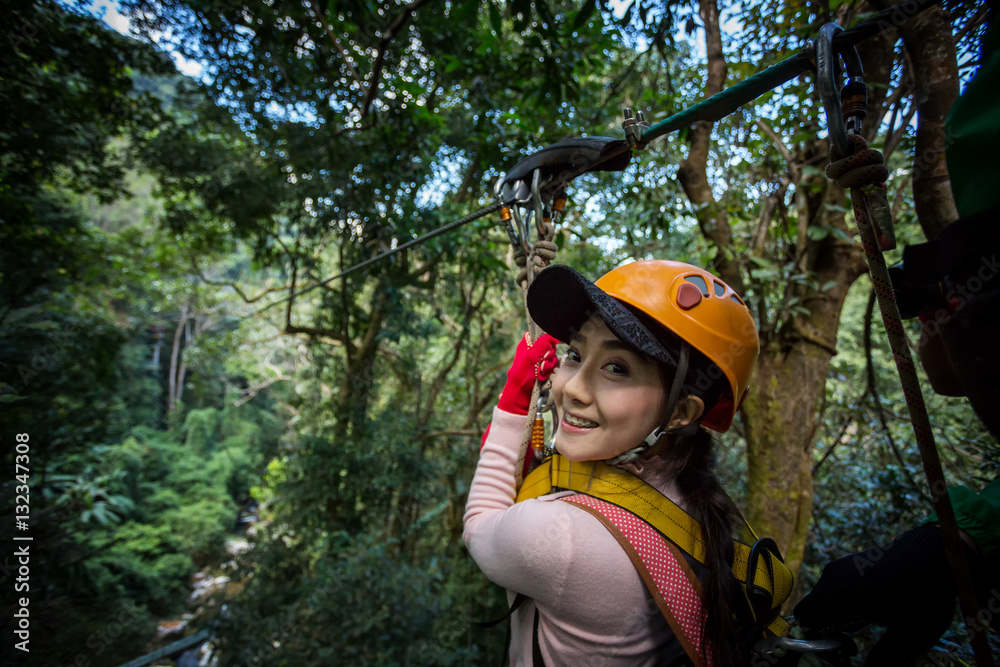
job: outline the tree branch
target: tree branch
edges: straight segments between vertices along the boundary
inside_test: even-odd
[[[631,75],[639,61],[655,46],[657,40],[665,34],[668,22],[664,21],[653,36],[649,41],[650,46],[644,51],[637,54],[627,65],[612,84],[604,100],[591,118],[590,125],[595,125],[599,120],[604,110],[608,105],[620,91],[626,81]]]
[[[280,381],[287,381],[291,379],[283,375],[278,368],[278,376],[264,381],[246,389],[241,392],[241,398],[233,402],[233,407],[240,407],[254,398],[259,392]]]
[[[796,164],[792,154],[783,141],[783,140],[770,126],[766,121],[759,119],[755,122],[762,131],[772,142],[783,156],[790,169]],[[793,176],[793,180],[796,180]]]
[[[192,268],[195,274],[206,284],[214,286],[230,287],[240,296],[243,301],[249,304],[256,302],[268,294],[281,291],[288,289],[288,285],[277,287],[269,288],[258,295],[253,297],[248,297],[238,284],[232,282],[218,281],[214,281],[206,277],[203,271],[198,265],[194,257],[189,255]]]
[[[917,110],[916,104],[912,104],[899,127],[888,137],[883,147],[883,154],[886,162],[898,145]],[[891,132],[892,126],[889,127]]]
[[[350,63],[350,57],[340,43],[331,27],[320,13],[319,8],[314,1],[310,0],[306,3],[308,5],[317,21],[326,33],[332,44],[340,55],[342,60],[350,75],[359,86],[359,90],[364,90],[364,81],[354,66]]]
[[[384,65],[385,56],[388,46],[395,37],[405,26],[414,12],[430,2],[432,0],[415,0],[414,2],[406,6],[403,11],[383,34],[378,45],[378,50],[370,78],[368,91],[362,106],[362,118],[367,117],[377,92],[382,70]]]
[[[760,257],[763,253],[768,231],[773,215],[773,214],[787,189],[788,181],[783,179],[774,192],[771,192],[765,199],[762,205],[760,215],[756,226],[750,241],[749,248],[750,255],[754,257]]]
[[[690,135],[691,146],[688,155],[679,165],[677,178],[693,207],[703,236],[716,247],[717,251],[711,268],[738,293],[745,293],[744,285],[739,264],[730,256],[733,246],[732,230],[726,212],[715,198],[707,174],[707,165],[714,123],[699,120],[692,128]],[[699,12],[704,25],[708,72],[706,79],[704,99],[721,91],[727,75],[727,64],[723,52],[717,0],[699,0]]]
[[[910,62],[918,121],[916,131],[912,188],[917,218],[928,241],[936,238],[944,227],[959,218],[952,191],[943,146],[946,140],[946,117],[959,93],[959,81],[956,50],[949,14],[940,6],[933,6],[908,19],[899,29]],[[872,0],[871,4],[877,9],[883,9],[891,5],[891,0]]]

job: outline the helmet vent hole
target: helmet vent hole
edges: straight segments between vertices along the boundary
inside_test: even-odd
[[[719,297],[724,297],[726,290],[726,286],[721,283],[715,280],[713,284],[715,295]]]
[[[699,290],[703,296],[708,297],[710,294],[707,282],[702,276],[696,275],[693,275],[685,277],[685,281],[694,284]]]
[[[740,297],[735,294],[732,294],[730,298],[735,302],[739,304],[744,306],[746,305]]]

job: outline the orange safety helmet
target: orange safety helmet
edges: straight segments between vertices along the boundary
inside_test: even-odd
[[[745,303],[726,283],[704,269],[685,263],[666,260],[641,260],[611,270],[594,284],[569,267],[554,265],[539,273],[528,292],[528,308],[534,320],[546,331],[566,343],[591,314],[598,314],[618,337],[653,357],[677,365],[659,341],[650,339],[649,331],[622,303],[640,311],[703,354],[719,368],[726,380],[722,394],[701,420],[703,426],[721,432],[727,431],[749,388],[749,380],[760,348],[757,327]],[[710,375],[706,378],[689,378],[688,383],[704,389],[722,378]]]
[[[728,381],[728,388],[701,421],[704,426],[720,432],[728,430],[737,410],[746,396],[753,367],[759,352],[759,341],[757,327],[746,305],[730,286],[709,272],[690,264],[666,260],[635,261],[615,269],[601,277],[594,285],[619,300],[638,309],[687,342],[717,365]]]

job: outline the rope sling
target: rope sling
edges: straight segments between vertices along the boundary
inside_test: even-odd
[[[543,199],[541,189],[543,173],[539,166],[530,170],[530,198],[525,199],[523,189],[525,182],[509,177],[498,181],[496,192],[500,205],[501,218],[512,244],[514,262],[519,269],[515,282],[521,289],[521,299],[526,314],[529,343],[534,343],[542,333],[528,311],[526,299],[528,290],[535,277],[551,263],[558,249],[553,240],[557,223],[566,205],[565,191],[560,187],[549,201]],[[542,383],[535,382],[529,404],[528,416],[515,468],[515,487],[520,488],[523,478],[529,445],[539,448],[544,439],[544,422],[539,411],[540,399],[544,399]],[[533,219],[537,231],[536,240],[532,244],[530,230]],[[526,205],[526,211],[522,213],[518,204]],[[517,174],[517,167],[510,173]]]

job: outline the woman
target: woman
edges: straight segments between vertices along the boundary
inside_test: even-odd
[[[713,473],[712,439],[703,427],[726,431],[744,395],[759,346],[754,321],[740,298],[718,278],[696,267],[675,261],[638,261],[611,271],[594,284],[567,266],[553,266],[539,274],[526,296],[531,316],[548,334],[531,344],[521,341],[486,438],[468,498],[464,538],[473,558],[491,580],[531,600],[512,615],[512,665],[601,665],[742,664],[740,633],[752,612],[732,570],[734,535],[745,524]],[[607,462],[600,470],[630,473],[655,490],[665,506],[676,505],[699,522],[705,552],[700,562],[685,553],[681,567],[692,574],[701,604],[695,636],[686,637],[668,611],[661,612],[634,556],[606,520],[577,501],[588,498],[565,490],[518,502],[514,474],[534,381],[545,381],[555,367],[555,344],[561,341],[570,346],[551,378],[557,419],[554,447],[568,463]]]

